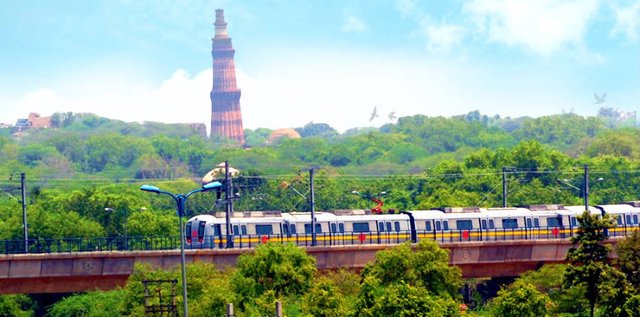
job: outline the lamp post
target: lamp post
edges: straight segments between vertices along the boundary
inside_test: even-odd
[[[116,232],[121,235],[121,240],[124,244],[124,249],[126,250],[130,249],[128,247],[128,239],[129,241],[127,234],[127,226],[126,224],[128,216],[128,212],[126,208],[124,208],[123,210],[122,208],[123,215],[122,228],[122,232]],[[103,209],[106,212],[112,214],[116,212],[116,210],[112,208],[108,207],[107,207]]]
[[[360,196],[363,199],[368,201],[368,209],[371,209],[371,201],[373,201],[372,199],[379,197],[384,196],[387,194],[386,191],[379,192],[378,194],[373,194],[367,191],[367,192],[362,193],[358,192],[360,191],[354,190],[350,193]]]
[[[175,194],[162,190],[155,186],[147,185],[141,186],[140,190],[160,194],[165,194],[171,196],[175,201],[177,205],[177,211],[179,219],[180,229],[180,240],[181,262],[182,285],[183,301],[183,316],[188,317],[188,310],[186,269],[184,245],[184,230],[182,218],[185,214],[185,205],[187,200],[192,194],[222,187],[221,183],[216,181],[211,183],[206,184],[199,188],[191,191],[186,194]]]
[[[587,164],[584,165],[583,184],[583,188],[579,188],[570,183],[571,182],[567,179],[561,179],[563,180],[558,179],[560,182],[580,192],[582,192],[584,200],[585,211],[589,211],[589,193],[590,195],[589,188],[589,169]],[[595,181],[598,182],[605,180],[602,178],[599,178]]]

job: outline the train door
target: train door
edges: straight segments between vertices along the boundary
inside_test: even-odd
[[[341,241],[343,236],[344,236],[344,223],[333,222],[329,222],[329,229],[330,243],[333,244],[340,244],[339,242]]]
[[[218,241],[218,244],[219,248],[223,248],[221,224],[215,224],[212,226],[213,230],[212,240],[210,244],[213,247],[215,245],[215,241]]]

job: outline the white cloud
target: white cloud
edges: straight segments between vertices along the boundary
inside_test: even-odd
[[[129,85],[112,85],[111,81],[116,78],[107,79],[88,76],[85,82],[79,83],[75,81],[62,83],[56,88],[40,88],[25,94],[9,104],[10,111],[3,114],[3,120],[12,123],[16,120],[11,118],[26,117],[29,112],[37,112],[44,116],[48,116],[55,112],[87,112],[110,118],[128,121],[154,121],[174,123],[196,122],[209,124],[211,107],[209,97],[212,80],[212,70],[205,70],[192,77],[183,70],[176,70],[170,77],[156,86],[132,82],[130,78],[122,77],[118,80]],[[76,89],[66,89],[70,86],[77,87]]]
[[[342,31],[349,32],[354,32],[358,33],[363,32],[367,30],[367,26],[358,17],[351,15],[350,15],[346,17],[344,22],[342,26]]]
[[[465,29],[462,26],[444,23],[442,24],[427,23],[423,26],[426,38],[428,39],[428,48],[432,51],[437,51],[448,52],[455,46],[460,46]]]
[[[599,0],[574,0],[570,1],[554,0],[472,0],[463,6],[465,11],[471,15],[476,24],[477,30],[488,35],[491,40],[511,46],[522,46],[538,54],[549,55],[564,47],[575,48],[583,47],[583,41],[588,27],[589,21],[593,18],[599,7]]]
[[[616,35],[620,34],[627,37],[628,40],[635,43],[638,39],[638,31],[640,31],[640,2],[637,2],[625,8],[613,7],[615,13],[616,23],[612,30],[611,34]]]
[[[536,68],[521,70],[527,77],[505,68],[417,59],[402,55],[323,51],[317,50],[311,53],[307,51],[291,51],[278,57],[287,63],[267,59],[261,73],[249,73],[237,68],[238,86],[242,91],[241,104],[245,128],[254,129],[260,127],[272,128],[299,127],[309,122],[326,123],[341,131],[355,127],[378,126],[391,122],[386,116],[394,110],[399,117],[418,114],[447,116],[461,114],[478,109],[483,113],[516,116],[536,116],[551,113],[575,104],[568,78],[558,73],[550,75],[544,70]],[[55,82],[55,88],[35,89],[10,103],[11,113],[17,109],[23,112],[7,123],[14,123],[16,117],[25,117],[31,110],[46,116],[58,111],[91,112],[104,117],[128,121],[193,122],[209,124],[211,107],[209,98],[212,82],[212,69],[206,69],[193,76],[179,69],[161,83],[151,84],[125,77],[107,79],[103,76],[88,76],[80,89],[67,89],[76,86],[76,79],[66,83]],[[380,116],[370,122],[368,116],[375,105]],[[590,95],[586,105],[592,106]]]

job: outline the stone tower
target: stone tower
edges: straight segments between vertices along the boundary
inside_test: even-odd
[[[232,46],[231,38],[227,34],[227,24],[224,19],[224,12],[220,9],[216,9],[215,34],[212,40],[213,76],[213,87],[210,95],[212,107],[211,124],[211,137],[218,135],[224,137],[234,143],[239,145],[243,145],[245,141],[240,104],[241,91],[237,88],[234,55],[235,51]]]

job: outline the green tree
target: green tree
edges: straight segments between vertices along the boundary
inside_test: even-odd
[[[500,290],[497,297],[492,301],[492,305],[494,316],[507,317],[532,317],[545,316],[547,312],[547,306],[550,302],[548,296],[537,290],[536,287],[528,283],[516,282],[509,286]]]
[[[440,248],[435,241],[423,240],[415,246],[415,250],[407,243],[377,253],[375,262],[368,264],[362,272],[363,283],[357,305],[357,310],[364,312],[363,316],[381,316],[394,310],[398,310],[396,316],[408,316],[423,310],[430,316],[454,316],[460,313],[456,301],[459,297],[458,290],[461,285],[461,273],[459,268],[448,266],[449,259],[448,252]],[[426,306],[432,306],[436,304],[445,310],[439,311],[431,309],[424,310]],[[407,315],[403,315],[402,309],[406,309]]]
[[[571,242],[579,246],[569,249],[567,256],[567,260],[571,265],[568,267],[564,276],[564,286],[568,288],[576,286],[585,286],[585,296],[589,302],[589,307],[590,317],[594,316],[596,305],[601,298],[604,284],[611,282],[610,277],[614,268],[609,265],[608,258],[610,250],[610,246],[603,243],[608,238],[605,234],[605,229],[612,226],[612,222],[607,215],[601,217],[597,215],[593,215],[586,211],[578,217],[579,227],[575,236],[571,238]]]
[[[550,264],[542,266],[539,270],[526,272],[515,281],[518,283],[534,285],[538,291],[548,295],[553,303],[548,309],[548,313],[552,315],[563,314],[570,314],[576,316],[588,311],[588,302],[584,297],[584,286],[574,286],[570,288],[562,288],[563,277],[568,266],[564,264]]]
[[[628,282],[636,289],[640,289],[640,231],[634,231],[632,235],[622,240],[618,241],[616,252],[618,256],[616,262],[621,271],[625,274]]]
[[[28,317],[34,316],[34,303],[25,295],[19,294],[17,295],[0,295],[0,316]]]
[[[308,255],[303,249],[291,244],[267,243],[256,248],[254,253],[241,255],[237,262],[237,268],[232,277],[232,288],[239,297],[241,306],[250,299],[256,298],[268,291],[273,291],[276,297],[295,295],[301,295],[308,291],[311,287],[316,268],[315,258]]]
[[[123,309],[122,304],[125,294],[124,290],[117,290],[105,292],[101,291],[91,292],[70,296],[54,304],[47,314],[52,317],[103,317],[118,316],[123,314]]]
[[[306,315],[316,317],[340,317],[349,315],[348,306],[344,296],[330,280],[323,278],[317,278],[309,292],[303,297],[302,305],[303,311]]]
[[[375,303],[371,308],[364,309],[358,313],[362,316],[423,317],[446,317],[461,316],[460,305],[450,298],[444,298],[435,296],[422,287],[405,283],[403,280],[383,288],[377,296]]]

